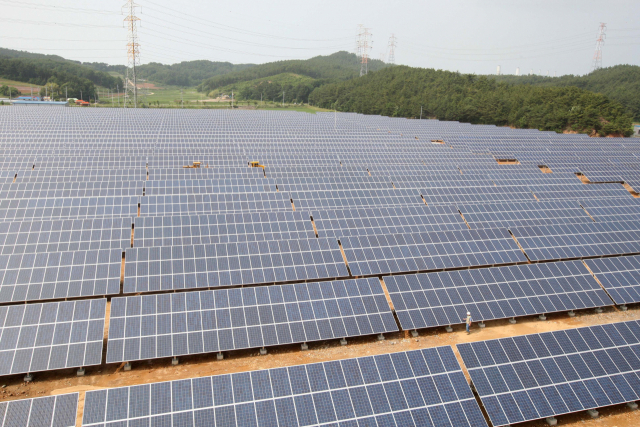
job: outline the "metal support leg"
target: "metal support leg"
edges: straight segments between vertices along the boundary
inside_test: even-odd
[[[124,366],[124,371],[130,371],[132,368],[132,366],[130,362],[126,362]]]
[[[172,366],[175,366],[179,364],[179,359],[177,357],[173,357],[171,362]]]
[[[417,338],[419,335],[417,331],[418,330],[412,330],[411,333],[412,337]]]
[[[80,377],[85,376],[85,369],[82,367],[80,367],[77,371],[76,373],[77,377]]]
[[[24,377],[24,382],[28,383],[32,381],[33,381],[33,375],[29,373],[27,373]]]

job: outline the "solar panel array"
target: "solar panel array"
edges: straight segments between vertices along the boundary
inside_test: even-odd
[[[79,393],[70,393],[44,397],[17,400],[0,403],[0,427],[15,427],[38,426],[65,427],[75,427],[78,407]]]
[[[457,345],[474,386],[493,425],[497,427],[546,417],[633,401],[640,399],[640,359],[637,354],[640,349],[640,324],[636,321],[617,323],[485,341]]]
[[[366,279],[222,290],[114,298],[111,305],[107,363],[117,362],[271,346],[282,344],[298,343],[398,331],[379,279]]]
[[[82,426],[101,426],[123,422],[132,425],[170,425],[202,427],[211,425],[270,426],[283,425],[292,426],[344,425],[427,426],[483,427],[487,425],[451,348],[447,346],[427,349],[289,367],[197,378],[86,392]]]
[[[411,120],[344,113],[305,114],[285,111],[52,109],[26,107],[0,109],[0,304],[0,375],[100,364],[106,296],[112,298],[107,363],[299,343],[456,324],[470,311],[476,321],[639,302],[640,202],[635,196],[640,189],[640,144],[635,139],[599,140],[584,136],[427,120]],[[208,425],[232,417],[242,425],[265,421],[311,425],[337,423],[393,425],[485,425],[449,348],[370,358],[294,368],[316,373],[322,368],[329,387],[305,390],[301,374],[293,368],[87,393],[97,399],[84,412],[86,426],[128,420],[132,424]],[[402,358],[423,358],[429,369],[418,363],[407,370]],[[521,411],[503,413],[508,422],[527,418]],[[364,378],[370,359],[381,377]],[[280,372],[287,372],[291,392],[285,396]],[[324,387],[320,378],[309,376],[309,387]],[[350,366],[342,377],[329,369]],[[537,416],[548,412],[535,401]],[[254,375],[262,382],[245,386]],[[265,168],[248,167],[256,160]],[[200,161],[200,168],[183,168]]]

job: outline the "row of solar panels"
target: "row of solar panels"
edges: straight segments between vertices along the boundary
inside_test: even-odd
[[[106,361],[110,363],[318,341],[399,331],[379,278],[330,281],[111,298]],[[461,270],[384,277],[384,282],[402,330],[461,324],[468,311],[476,321],[483,321],[640,302],[640,256],[585,260]],[[106,299],[0,306],[0,375],[95,365],[101,362]]]
[[[81,426],[128,425],[173,425],[201,427],[215,425],[263,426],[272,425],[310,426],[323,425],[354,425],[479,427],[487,425],[479,405],[479,401],[495,427],[640,400],[640,325],[637,320],[560,331],[460,344],[456,346],[472,379],[469,386],[451,346],[447,346],[278,368],[90,391],[86,391]],[[59,427],[75,427],[78,410],[78,393],[0,403],[0,426],[52,425]],[[479,394],[477,401],[471,387]]]

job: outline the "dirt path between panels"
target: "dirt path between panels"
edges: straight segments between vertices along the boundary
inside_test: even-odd
[[[626,313],[610,307],[598,315],[592,310],[578,311],[573,319],[565,313],[547,315],[547,321],[540,321],[535,317],[518,318],[518,323],[513,325],[504,320],[487,322],[483,330],[474,325],[471,335],[466,334],[463,326],[454,327],[454,332],[448,333],[442,328],[420,330],[420,337],[413,338],[406,332],[387,334],[385,341],[378,341],[375,336],[349,339],[347,346],[341,346],[337,340],[309,344],[309,351],[301,351],[299,345],[292,345],[269,348],[267,355],[260,356],[258,350],[245,350],[228,353],[223,361],[218,361],[215,354],[180,357],[180,365],[172,366],[170,358],[135,362],[131,371],[125,372],[120,364],[101,365],[87,368],[85,377],[76,377],[75,369],[35,374],[33,382],[27,384],[22,381],[23,375],[6,377],[1,380],[0,401],[76,392],[80,393],[80,407],[77,426],[80,426],[85,391],[90,390],[229,373],[296,365],[431,347],[550,331],[615,322],[640,319],[640,307],[630,307]],[[640,410],[632,411],[623,404],[600,409],[600,418],[593,419],[585,412],[558,417],[558,425],[574,427],[630,427],[640,425]],[[548,426],[543,420],[519,424],[518,427],[537,427]]]

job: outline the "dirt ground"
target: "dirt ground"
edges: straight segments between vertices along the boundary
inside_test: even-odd
[[[454,327],[454,332],[448,334],[443,328],[421,329],[419,337],[413,338],[406,332],[387,334],[385,341],[378,341],[375,336],[348,339],[347,346],[341,346],[337,340],[309,343],[309,351],[301,351],[299,345],[280,346],[268,349],[268,355],[260,356],[258,350],[246,350],[226,353],[224,360],[218,361],[215,354],[181,357],[179,365],[173,367],[169,358],[132,363],[133,369],[125,373],[121,364],[104,365],[87,368],[85,377],[77,377],[75,370],[65,370],[53,372],[34,374],[34,382],[24,384],[22,374],[1,379],[0,401],[76,392],[80,392],[80,401],[77,426],[80,426],[85,391],[90,390],[229,373],[296,365],[431,347],[550,331],[615,322],[640,319],[640,307],[630,307],[626,313],[611,307],[598,314],[591,310],[578,311],[573,319],[565,313],[549,314],[546,321],[541,321],[534,317],[517,318],[518,323],[513,325],[504,320],[487,322],[483,330],[475,324],[470,335],[466,334],[462,325]],[[632,411],[623,404],[600,409],[600,417],[594,420],[585,412],[556,417],[559,425],[571,427],[630,427],[640,425],[638,418],[640,411]],[[519,424],[520,427],[542,427],[548,425],[544,420]]]

